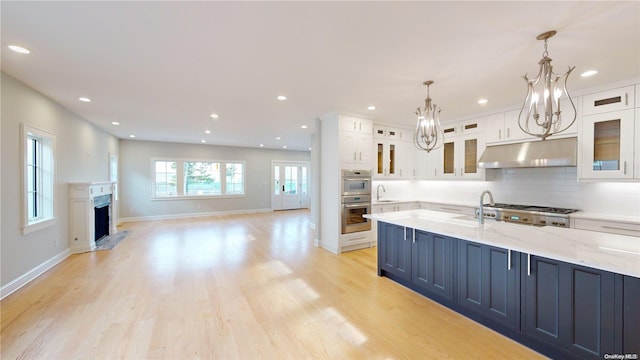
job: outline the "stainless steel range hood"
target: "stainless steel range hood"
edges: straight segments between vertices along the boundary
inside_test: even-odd
[[[522,143],[488,146],[478,161],[479,168],[509,168],[542,167],[577,166],[577,137],[559,139],[534,141]]]

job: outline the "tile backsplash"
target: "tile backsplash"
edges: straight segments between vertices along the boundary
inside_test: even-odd
[[[534,168],[491,170],[493,181],[439,181],[435,180],[407,181],[374,181],[374,188],[379,184],[384,184],[386,191],[382,198],[395,199],[417,199],[427,201],[437,201],[476,204],[482,191],[488,189],[492,192],[496,202],[533,205],[573,208],[585,211],[619,215],[640,216],[640,182],[577,182],[576,167],[559,167],[557,168]]]

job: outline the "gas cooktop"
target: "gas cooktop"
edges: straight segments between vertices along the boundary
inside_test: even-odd
[[[495,203],[493,206],[484,204],[484,209],[491,208],[504,209],[511,210],[515,210],[531,212],[536,212],[556,214],[570,214],[579,210],[573,209],[560,208],[539,206],[523,205],[509,204],[499,203]]]
[[[540,206],[496,203],[492,205],[486,203],[483,207],[484,218],[493,219],[501,221],[517,223],[538,226],[546,226],[569,227],[569,218],[568,214],[579,211],[575,209],[570,209]],[[475,214],[479,216],[479,210]]]

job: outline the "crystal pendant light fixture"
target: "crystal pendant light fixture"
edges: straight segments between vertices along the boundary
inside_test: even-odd
[[[422,83],[427,86],[427,96],[424,109],[417,108],[416,112],[417,118],[417,122],[415,136],[415,144],[417,148],[429,152],[442,146],[444,138],[444,134],[439,119],[439,114],[441,110],[437,105],[433,104],[429,94],[429,88],[433,81],[429,80]]]
[[[544,40],[544,50],[542,59],[538,63],[540,67],[537,76],[529,79],[526,73],[523,77],[527,84],[528,89],[527,94],[518,118],[518,123],[522,131],[532,136],[539,137],[543,140],[548,137],[566,130],[576,121],[576,108],[566,88],[567,78],[575,67],[569,67],[567,72],[562,75],[554,74],[551,63],[552,59],[548,57],[547,40],[556,34],[555,29],[536,36],[536,40]],[[567,97],[574,113],[570,115],[570,121],[562,117],[560,101],[563,97]]]

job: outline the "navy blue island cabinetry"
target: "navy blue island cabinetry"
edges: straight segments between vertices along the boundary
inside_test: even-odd
[[[552,358],[559,359],[591,359],[616,358],[637,359],[640,354],[640,278],[628,276],[533,255],[384,222],[378,220],[378,275],[387,277]]]
[[[458,272],[457,277],[458,287],[458,304],[511,330],[515,330],[519,327],[520,315],[519,308],[520,294],[518,285],[520,258],[520,253],[509,250],[462,240],[457,240],[458,262]]]

